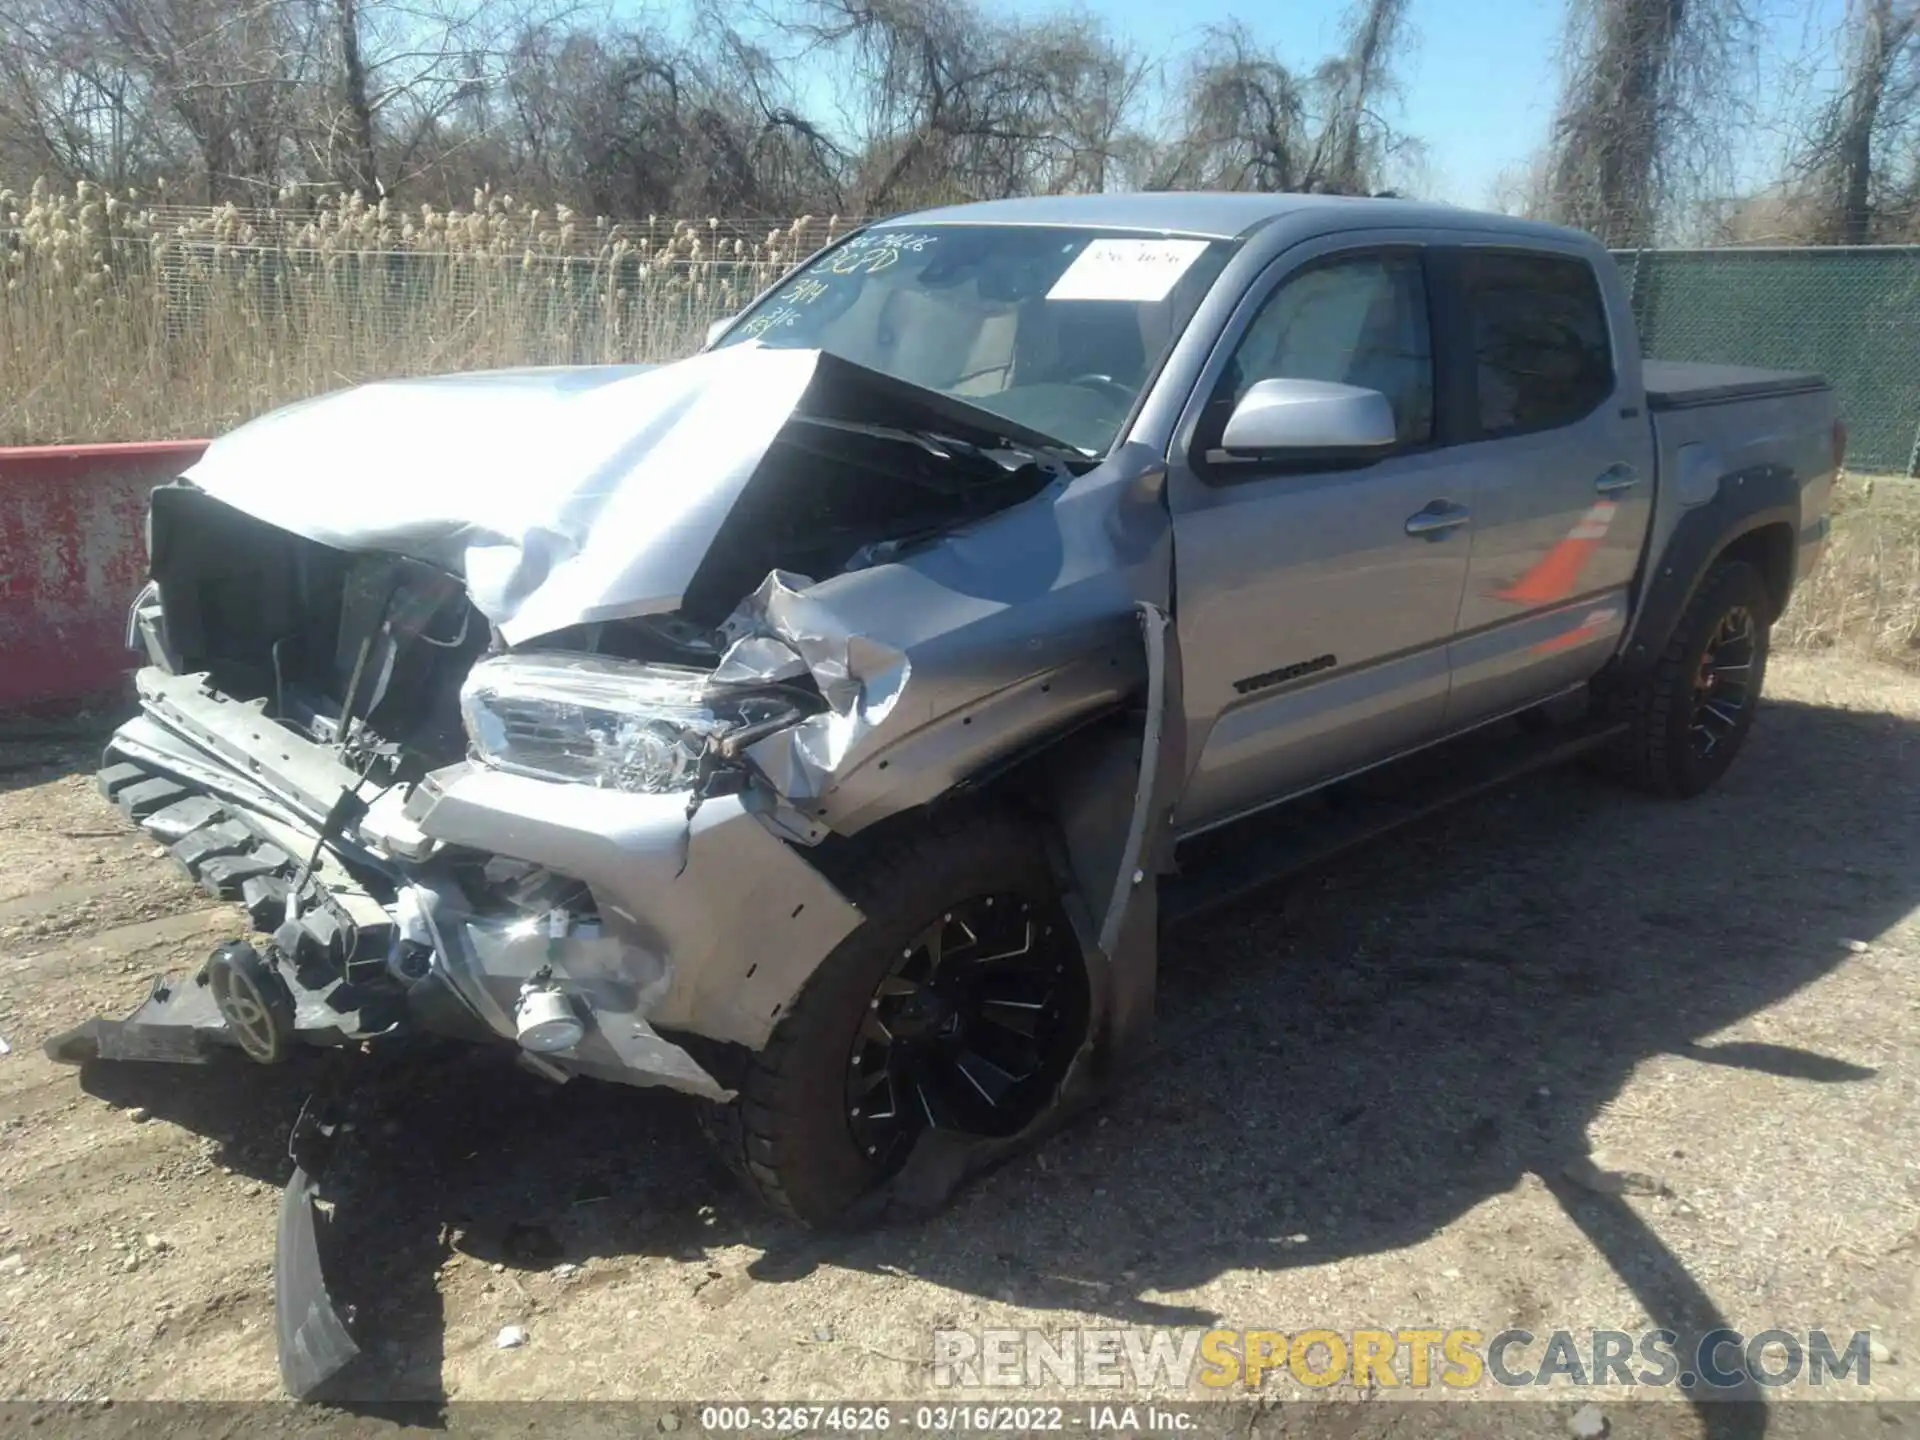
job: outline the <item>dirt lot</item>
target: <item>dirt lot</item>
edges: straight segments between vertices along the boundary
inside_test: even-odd
[[[1920,1398],[1920,923],[1920,679],[1818,658],[1779,657],[1753,744],[1721,792],[1684,807],[1636,800],[1574,772],[1529,782],[1175,934],[1167,947],[1159,1062],[1115,1104],[974,1186],[940,1219],[856,1240],[815,1241],[762,1218],[705,1156],[688,1110],[672,1097],[580,1083],[555,1089],[485,1057],[388,1075],[363,1174],[379,1191],[351,1220],[354,1252],[340,1279],[370,1350],[369,1398],[905,1397],[930,1393],[929,1330],[946,1325],[1502,1326],[1874,1330],[1873,1397]],[[0,1173],[0,1394],[22,1399],[268,1398],[278,1393],[271,1325],[273,1225],[287,1129],[316,1076],[313,1068],[56,1067],[38,1046],[89,1014],[130,1010],[154,971],[189,968],[237,926],[92,793],[89,749],[61,731],[15,728],[0,759]],[[1590,1146],[1605,1164],[1654,1176],[1663,1194],[1604,1195],[1564,1178]],[[1567,1396],[1557,1391],[1524,1433],[1564,1434]],[[1662,1434],[1714,1423],[1663,1405]],[[1914,1410],[1882,1410],[1885,1433],[1913,1433]],[[507,1324],[526,1328],[524,1347],[495,1348]]]

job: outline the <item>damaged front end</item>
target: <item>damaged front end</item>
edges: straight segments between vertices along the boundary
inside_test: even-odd
[[[273,1064],[301,1044],[349,1045],[422,1030],[515,1046],[538,1074],[668,1086],[723,1104],[733,1098],[739,1058],[763,1051],[823,963],[867,923],[857,874],[869,855],[942,809],[981,802],[1016,807],[1039,829],[1087,983],[1073,1062],[1030,1122],[972,1135],[927,1118],[918,1161],[895,1169],[938,1191],[1092,1090],[1100,1059],[1138,1047],[1152,1011],[1153,881],[1177,753],[1177,658],[1166,653],[1171,544],[1158,458],[1123,446],[1099,464],[977,412],[824,355],[741,347],[654,370],[539,372],[374,386],[268,417],[217,443],[183,481],[155,492],[149,526],[153,581],[133,608],[141,712],[110,741],[100,787],[211,892],[245,905],[260,935],[221,946],[195,975],[166,978],[127,1021],[95,1020],[48,1043],[56,1058],[201,1060],[221,1045]]]

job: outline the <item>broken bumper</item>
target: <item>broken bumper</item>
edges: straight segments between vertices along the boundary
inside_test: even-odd
[[[775,826],[752,791],[690,806],[686,795],[637,795],[519,777],[465,764],[433,773],[406,797],[377,800],[350,834],[330,839],[303,893],[297,934],[283,924],[287,900],[338,796],[357,782],[328,749],[301,740],[250,707],[208,692],[198,678],[148,669],[139,676],[144,710],[111,740],[100,780],[106,795],[164,844],[210,893],[246,904],[259,928],[274,934],[300,1038],[342,1043],[410,1025],[474,1037],[519,1038],[518,1008],[529,985],[559,991],[581,1027],[577,1042],[538,1048],[544,1068],[639,1084],[661,1084],[722,1100],[730,1094],[661,1028],[759,1049],[820,961],[860,923],[861,915]],[[48,1047],[60,1059],[169,1047],[183,1060],[234,1038],[205,1009],[205,985],[167,981],[129,1022],[93,1021]],[[585,885],[593,901],[577,913],[527,908],[481,878],[494,858]]]
[[[660,1024],[759,1049],[765,1045],[775,1023],[819,962],[860,923],[860,912],[761,817],[750,796],[717,797],[691,810],[685,795],[639,795],[545,782],[465,765],[429,778],[420,821],[423,830],[449,844],[506,853],[587,883],[600,909],[601,937],[568,950],[566,970],[607,1014],[644,1013]],[[499,924],[451,909],[436,913],[434,924],[457,985],[498,1028],[508,998],[536,956]]]

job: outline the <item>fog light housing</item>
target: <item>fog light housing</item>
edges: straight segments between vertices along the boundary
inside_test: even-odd
[[[585,1025],[564,992],[550,988],[529,988],[523,991],[516,1012],[517,1040],[523,1048],[538,1053],[554,1052],[571,1048],[585,1036]]]

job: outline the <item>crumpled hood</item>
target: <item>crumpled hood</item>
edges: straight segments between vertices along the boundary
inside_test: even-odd
[[[340,550],[389,550],[464,576],[473,602],[512,645],[564,627],[675,609],[722,524],[815,374],[821,352],[741,344],[658,367],[614,366],[491,372],[370,384],[273,411],[215,441],[185,477],[210,495],[275,526]]]

